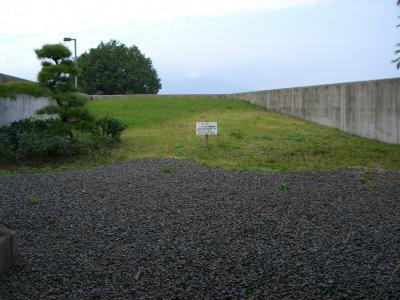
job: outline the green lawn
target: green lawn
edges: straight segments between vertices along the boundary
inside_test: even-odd
[[[59,163],[55,166],[41,166],[38,170],[77,168],[101,164],[117,160],[147,157],[188,159],[206,165],[239,170],[271,170],[275,171],[342,168],[349,167],[384,168],[400,168],[400,145],[392,145],[347,134],[338,130],[267,111],[245,102],[227,99],[215,99],[207,97],[143,97],[143,98],[91,101],[88,108],[98,116],[109,114],[126,122],[129,126],[122,136],[122,143],[110,155],[100,156],[88,159],[82,158],[72,161]],[[209,138],[209,149],[204,146],[204,137],[195,136],[195,121],[218,121],[218,136]],[[35,171],[31,166],[25,170],[19,167],[17,171]],[[0,173],[9,173],[10,169],[2,169]]]

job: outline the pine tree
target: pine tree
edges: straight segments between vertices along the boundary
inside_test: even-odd
[[[42,62],[42,68],[38,75],[38,80],[41,85],[51,91],[52,97],[57,103],[57,105],[48,106],[38,111],[41,114],[54,114],[58,116],[60,122],[55,122],[57,125],[57,131],[66,133],[73,137],[73,130],[82,130],[89,129],[93,125],[94,119],[85,106],[87,99],[74,93],[75,91],[73,83],[74,76],[78,74],[78,69],[71,57],[72,53],[68,48],[61,44],[47,44],[38,49],[34,50],[37,56]]]

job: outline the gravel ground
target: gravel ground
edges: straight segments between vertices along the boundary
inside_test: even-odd
[[[0,178],[0,218],[18,232],[20,256],[15,267],[0,279],[0,299],[109,299],[168,298],[191,299],[201,298],[290,299],[320,298],[329,299],[348,298],[399,299],[400,291],[400,171],[375,170],[367,173],[361,170],[344,170],[272,173],[254,172],[239,172],[203,167],[185,161],[142,159],[89,169],[52,174],[22,175]]]

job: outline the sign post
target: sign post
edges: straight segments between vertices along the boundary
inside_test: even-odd
[[[205,136],[205,144],[208,149],[208,136],[211,135],[217,135],[217,122],[196,122],[196,135],[201,136]]]

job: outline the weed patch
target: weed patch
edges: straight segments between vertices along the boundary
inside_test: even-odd
[[[173,169],[171,167],[167,166],[161,166],[160,168],[160,172],[165,173],[172,173],[173,171]]]
[[[283,183],[280,183],[275,186],[277,190],[282,191],[287,191],[289,188],[287,184]]]
[[[42,200],[39,196],[35,195],[29,195],[26,200],[29,205],[36,205],[41,203],[42,201]]]
[[[230,136],[240,140],[244,138],[244,137],[243,133],[239,130],[234,130],[236,131],[232,131],[230,134]]]
[[[184,145],[182,144],[177,144],[173,147],[176,149],[183,149],[184,147]]]
[[[371,177],[372,173],[371,175],[370,171],[366,170],[361,175],[356,178],[359,183],[371,189],[376,189],[380,187],[380,185],[375,182]]]

